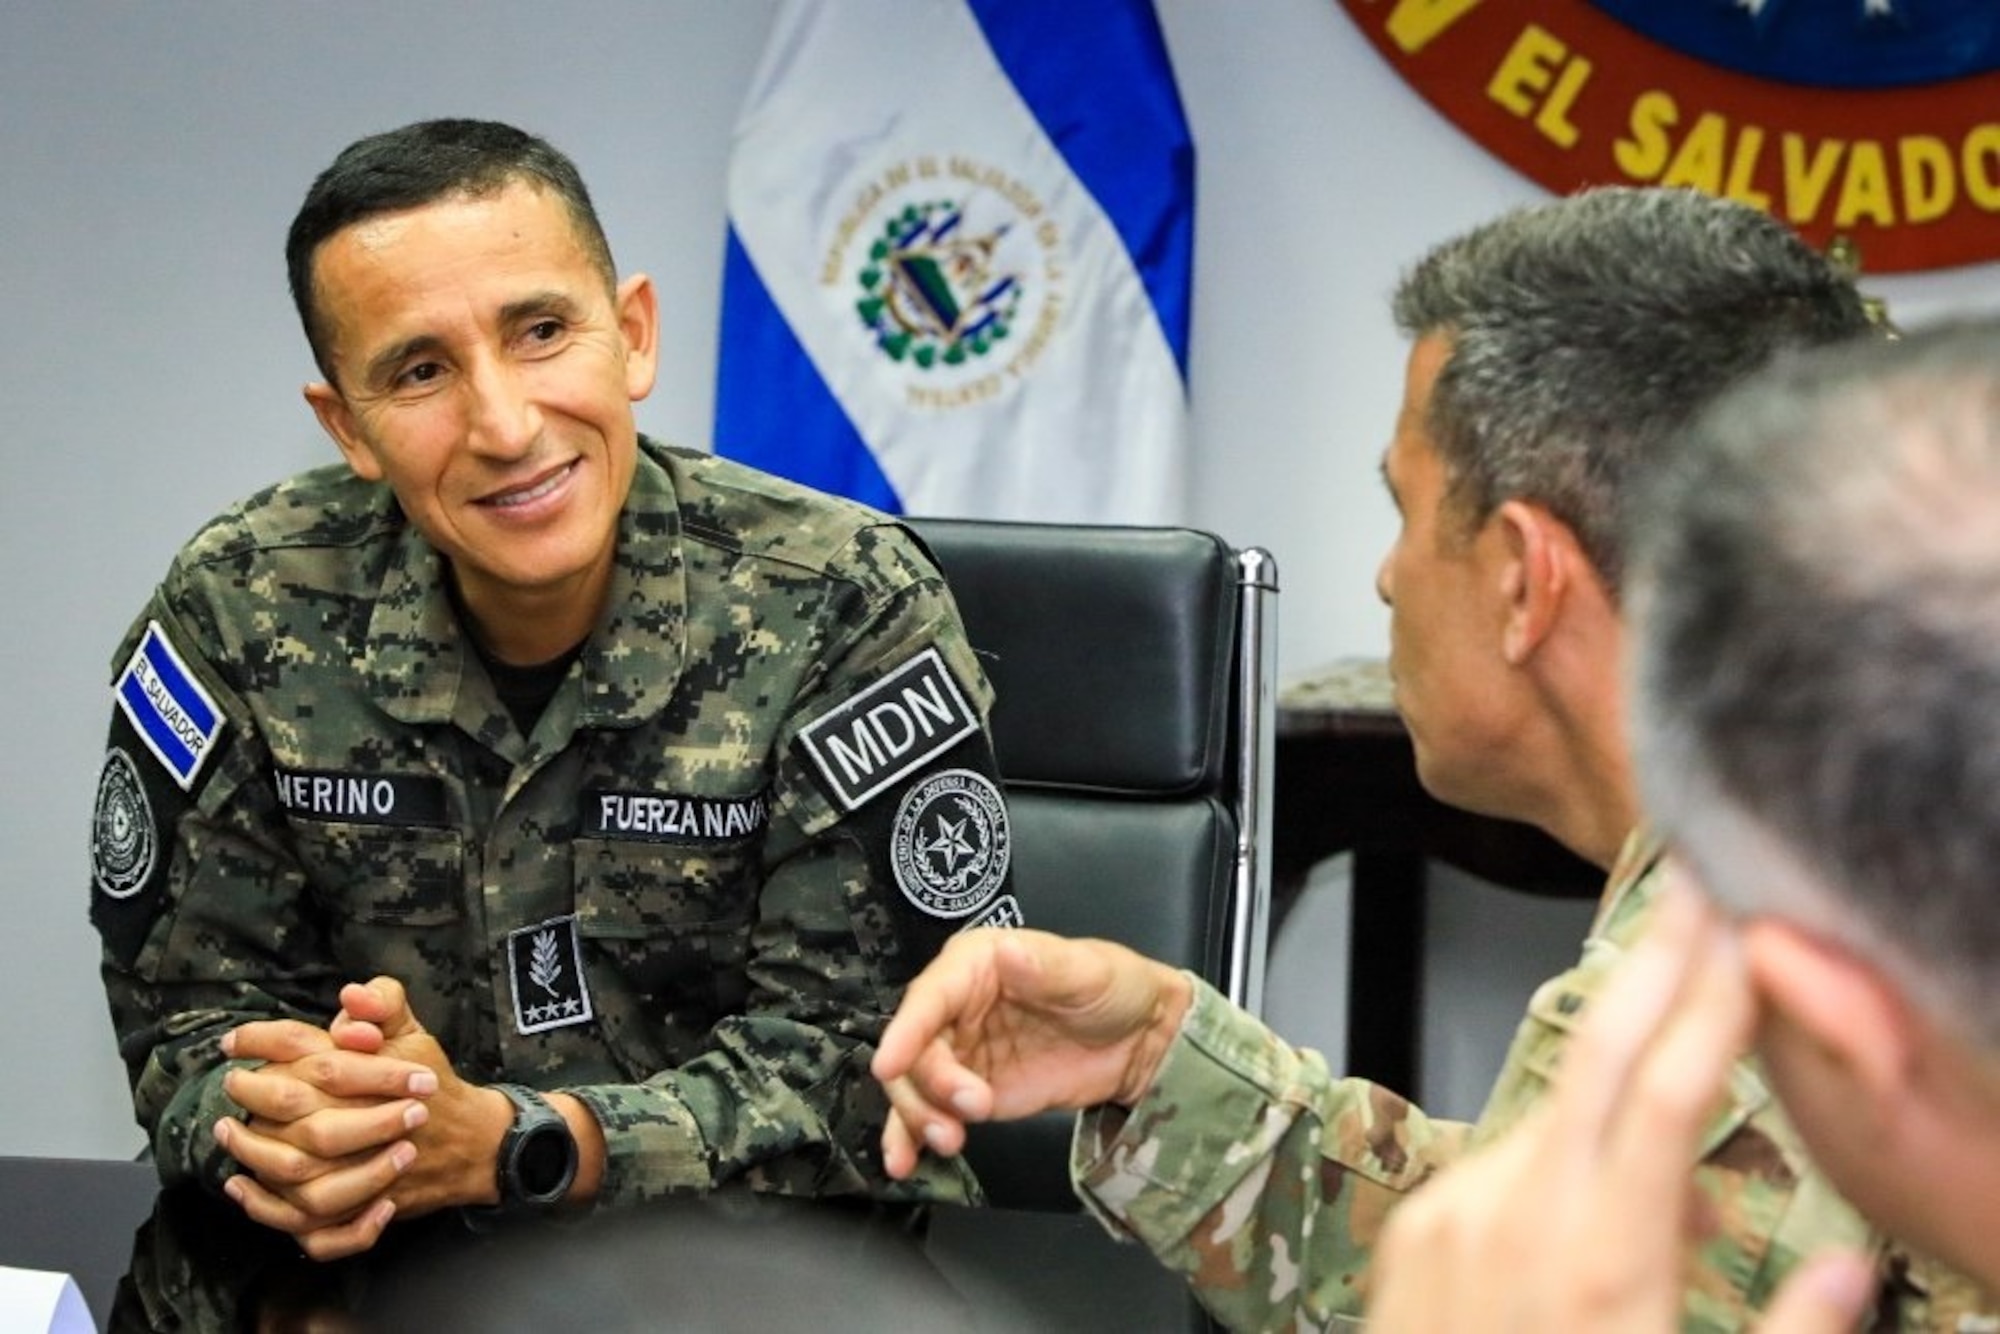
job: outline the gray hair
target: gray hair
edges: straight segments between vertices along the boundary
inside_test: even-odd
[[[1776,221],[1747,206],[1680,189],[1606,187],[1511,212],[1433,250],[1403,277],[1393,300],[1394,317],[1406,336],[1446,335],[1452,350],[1431,398],[1429,428],[1447,468],[1452,503],[1469,528],[1510,498],[1535,501],[1570,526],[1610,590],[1620,587],[1624,563],[1621,512],[1633,468],[1659,452],[1701,403],[1784,348],[1854,337],[1869,327],[1863,301],[1846,274]]]
[[[1988,1047],[2000,1048],[2000,323],[1944,327],[1895,343],[1868,344],[1792,359],[1716,402],[1644,492],[1634,543],[1636,751],[1646,809],[1727,907],[1795,919],[1873,961],[1935,1015]]]

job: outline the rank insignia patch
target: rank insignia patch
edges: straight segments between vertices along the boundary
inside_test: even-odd
[[[907,899],[927,915],[952,920],[963,918],[987,907],[1005,880],[1011,853],[1011,838],[1004,798],[990,779],[967,768],[940,771],[911,786],[900,803],[890,837],[890,859],[896,881]]]
[[[581,965],[574,916],[565,916],[511,932],[507,940],[507,963],[511,983],[517,1032],[524,1035],[553,1028],[589,1022],[594,1016]]]

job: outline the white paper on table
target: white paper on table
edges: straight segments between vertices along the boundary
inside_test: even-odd
[[[50,1334],[97,1334],[96,1327],[72,1277],[63,1273],[0,1266],[0,1331],[46,1331]]]

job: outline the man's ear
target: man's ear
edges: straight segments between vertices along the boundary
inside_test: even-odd
[[[1547,638],[1554,627],[1576,573],[1575,562],[1583,557],[1574,535],[1564,523],[1539,506],[1518,499],[1502,503],[1491,518],[1502,553],[1501,588],[1508,602],[1501,649],[1506,662],[1517,665],[1526,661]]]
[[[656,378],[658,354],[658,325],[657,292],[650,278],[642,272],[628,276],[616,289],[615,297],[618,325],[626,345],[626,377],[629,398],[636,403],[650,393]]]
[[[1785,1024],[1805,1044],[1811,1061],[1844,1086],[1858,1087],[1874,1106],[1889,1105],[1905,1090],[1920,1053],[1921,1037],[1913,1014],[1898,992],[1875,968],[1842,947],[1786,921],[1762,916],[1745,921],[1740,928],[1748,970],[1767,1014]]]
[[[381,481],[384,475],[379,460],[358,431],[351,408],[337,388],[329,382],[315,381],[305,385],[302,393],[322,427],[333,440],[354,473],[365,481]]]

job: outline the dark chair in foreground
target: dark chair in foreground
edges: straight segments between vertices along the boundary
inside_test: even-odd
[[[931,550],[952,587],[971,641],[998,693],[991,729],[1012,817],[1015,891],[1029,925],[1066,935],[1106,937],[1196,973],[1254,1012],[1261,1007],[1269,917],[1269,822],[1274,693],[1276,570],[1267,552],[1233,549],[1211,534],[1188,529],[917,519],[911,525]],[[993,1204],[1010,1209],[1077,1210],[1067,1171],[1071,1116],[1053,1114],[1021,1122],[975,1127],[966,1152]]]

